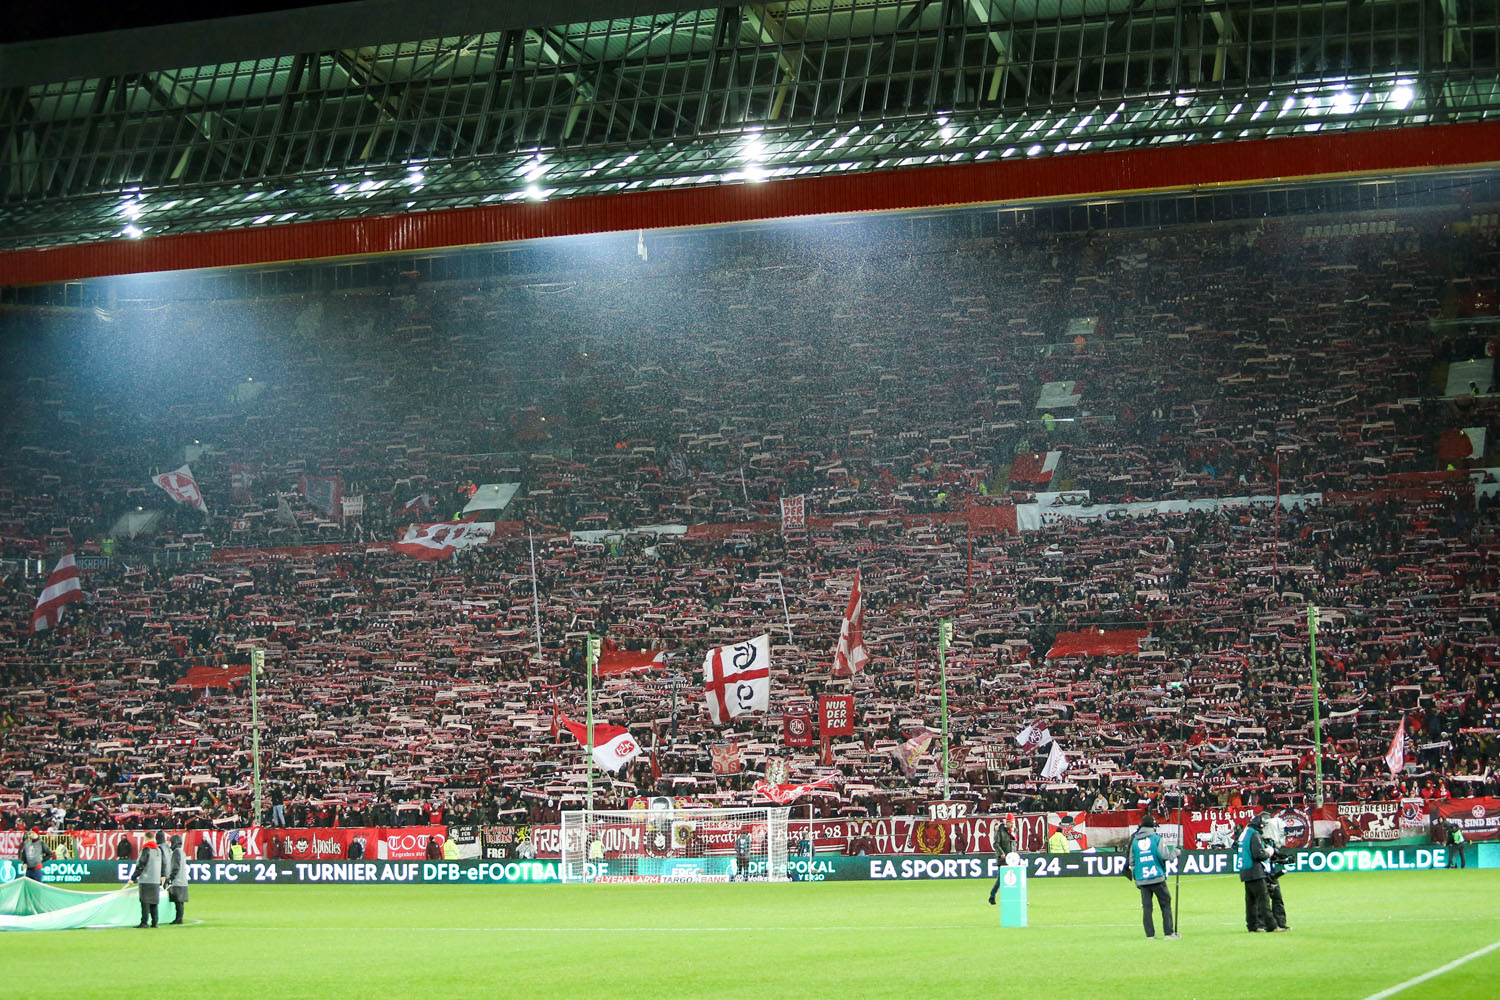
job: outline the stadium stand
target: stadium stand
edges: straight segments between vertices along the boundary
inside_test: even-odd
[[[554,714],[580,715],[585,634],[669,652],[661,670],[602,681],[595,712],[653,747],[599,796],[601,808],[660,793],[725,805],[753,802],[750,773],[779,754],[804,778],[842,777],[810,798],[819,816],[914,814],[941,782],[930,754],[907,776],[890,751],[937,716],[936,622],[952,617],[953,796],[989,811],[1139,807],[1179,788],[1201,805],[1257,795],[1303,804],[1313,781],[1305,605],[1321,607],[1326,780],[1338,800],[1496,795],[1497,488],[1482,459],[1500,410],[1489,391],[1447,393],[1448,363],[1493,357],[1497,230],[1425,212],[1352,220],[1338,236],[1264,224],[1000,239],[941,252],[918,240],[767,262],[751,249],[698,266],[679,261],[553,270],[486,285],[394,282],[383,294],[120,304],[89,319],[36,317],[5,343],[0,515],[5,559],[41,572],[70,544],[84,557],[86,596],[53,631],[28,633],[39,579],[10,573],[0,634],[0,826],[227,828],[251,823],[244,668],[250,647],[266,648],[264,768],[294,827],[550,821],[582,801],[583,762]],[[698,665],[707,646],[766,631],[776,642],[771,714],[723,728],[707,722]],[[405,525],[451,517],[478,483],[521,483],[489,543],[435,563],[393,549]],[[834,689],[854,692],[860,724],[821,764],[817,748],[783,748],[781,716]],[[854,569],[863,571],[870,666],[850,682],[831,677],[831,654]],[[1017,746],[1016,732],[1043,722],[1073,760],[1062,780],[1037,778],[1045,753]],[[148,478],[188,461],[210,512],[172,506]],[[1052,650],[1062,635],[1129,629],[1147,636],[1105,655]],[[1395,785],[1381,761],[1404,712],[1418,763]],[[782,532],[779,499],[807,495],[809,527]],[[710,744],[736,743],[744,770],[716,776]],[[1079,521],[1091,505],[1149,502],[1159,509]],[[542,651],[537,658],[529,542],[535,540]],[[323,489],[333,480],[363,511],[343,517]]]

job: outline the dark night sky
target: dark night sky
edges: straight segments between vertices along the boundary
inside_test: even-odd
[[[220,0],[216,3],[163,0],[156,2],[127,2],[107,7],[76,6],[64,0],[34,0],[9,5],[0,23],[0,43],[27,41],[117,29],[149,26],[269,11],[297,9],[325,5],[294,0]]]

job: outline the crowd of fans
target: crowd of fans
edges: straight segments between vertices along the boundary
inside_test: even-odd
[[[1314,764],[1306,605],[1318,605],[1325,774],[1334,799],[1500,794],[1494,763],[1500,521],[1479,454],[1454,453],[1455,432],[1500,424],[1489,387],[1445,395],[1447,363],[1494,355],[1483,309],[1500,254],[1494,235],[1415,215],[1387,231],[1324,238],[1255,225],[1131,234],[800,247],[773,261],[741,248],[701,262],[670,254],[475,287],[404,285],[377,294],[235,302],[128,302],[98,313],[7,318],[5,381],[13,409],[0,431],[0,531],[7,568],[0,639],[0,822],[88,828],[238,826],[384,825],[548,820],[583,801],[584,759],[556,717],[583,715],[584,636],[670,651],[661,669],[599,682],[595,717],[628,727],[651,751],[600,787],[600,805],[663,792],[722,804],[748,803],[768,757],[788,757],[795,780],[839,777],[807,800],[824,816],[913,813],[942,786],[936,754],[905,771],[890,751],[938,717],[937,620],[953,619],[955,639],[947,664],[952,796],[995,809],[1129,807],[1180,791],[1198,803],[1254,794],[1299,804],[1310,794]],[[767,632],[775,642],[771,713],[714,727],[705,713],[700,666],[705,648]],[[405,524],[453,517],[477,483],[520,483],[494,542],[433,564],[391,549]],[[1058,490],[1094,503],[1284,495],[1287,503],[1090,520],[1046,517],[1038,530],[1002,531],[996,508],[1052,500]],[[859,725],[829,749],[783,747],[781,717],[828,692],[853,692]],[[84,556],[86,597],[55,630],[28,633],[39,577],[67,546]],[[862,573],[869,666],[852,680],[831,677],[832,652],[855,571]],[[268,654],[259,694],[266,815],[250,816],[249,700],[242,669],[254,647]],[[1140,649],[1106,656],[1046,656],[1060,632],[1146,629]],[[210,511],[175,507],[148,477],[189,460]],[[1039,777],[1046,751],[1018,747],[1016,732],[1040,721],[1072,760],[1065,776]],[[1014,481],[1018,454],[1062,452],[1050,483]],[[1400,720],[1412,735],[1412,763],[1394,779],[1382,762]],[[362,511],[320,506],[306,479],[337,480]],[[779,499],[806,495],[809,526],[782,531]],[[711,745],[737,745],[742,772],[715,775]],[[1052,407],[1037,406],[1048,383],[1074,383]]]

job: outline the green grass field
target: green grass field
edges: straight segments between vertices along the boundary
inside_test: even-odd
[[[1139,998],[1153,1000],[1294,996],[1362,1000],[1500,940],[1500,871],[1289,875],[1282,880],[1293,932],[1275,935],[1245,933],[1240,883],[1232,877],[1198,877],[1182,881],[1182,940],[1144,939],[1135,890],[1123,879],[1034,880],[1030,887],[1030,928],[1006,930],[985,900],[988,882],[828,883],[647,886],[194,886],[188,925],[148,931],[130,929],[0,934],[0,995],[17,998],[182,995],[189,998],[394,997],[413,1000],[471,996],[624,998],[937,997]],[[1499,949],[1397,994],[1403,1000],[1500,997]]]

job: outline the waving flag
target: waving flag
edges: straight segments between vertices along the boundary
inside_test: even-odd
[[[1015,737],[1017,744],[1024,750],[1030,752],[1053,741],[1049,728],[1038,723],[1034,723],[1021,730]]]
[[[1061,778],[1067,771],[1069,764],[1068,760],[1057,742],[1053,741],[1051,745],[1051,750],[1047,760],[1041,771],[1041,777],[1053,779]]]
[[[756,781],[752,789],[756,794],[780,805],[786,805],[813,791],[825,788],[838,779],[839,775],[831,775],[815,782],[800,784],[772,784],[765,780]]]
[[[1404,768],[1406,760],[1406,742],[1404,726],[1405,719],[1403,715],[1400,721],[1385,758],[1386,764],[1392,775],[1399,774]]]
[[[446,558],[459,551],[485,544],[493,537],[494,522],[446,522],[440,523],[408,525],[403,535],[394,545],[395,549],[420,560],[431,561]]]
[[[941,735],[939,732],[923,726],[915,735],[890,751],[908,779],[914,777],[917,764],[930,748],[935,737]]]
[[[1051,482],[1061,455],[1061,451],[1049,451],[1044,453],[1018,453],[1015,457],[1010,473],[1009,480],[1014,483],[1039,484],[1047,484]]]
[[[614,676],[647,671],[663,665],[666,650],[649,650],[639,651],[619,649],[612,639],[604,639],[598,656],[597,671],[598,676]]]
[[[733,645],[709,649],[704,660],[705,693],[710,716],[715,723],[721,724],[752,711],[769,709],[770,637],[764,634],[757,638]]]
[[[837,677],[861,673],[864,665],[870,659],[863,643],[863,606],[860,573],[856,571],[853,584],[843,620],[832,672]]]
[[[207,513],[206,504],[188,465],[186,464],[175,470],[152,477],[152,481],[166,492],[178,503],[195,508],[201,512]]]
[[[404,503],[400,508],[401,513],[425,512],[433,507],[434,503],[431,497],[426,493],[422,493]]]
[[[57,626],[61,622],[63,607],[67,604],[82,600],[83,596],[74,554],[71,550],[59,559],[36,603],[31,621],[31,629],[33,633]]]
[[[594,744],[592,748],[592,756],[595,763],[605,772],[615,772],[627,765],[642,752],[642,748],[625,727],[595,722],[593,729]],[[587,725],[562,716],[562,723],[581,745],[587,745]]]

